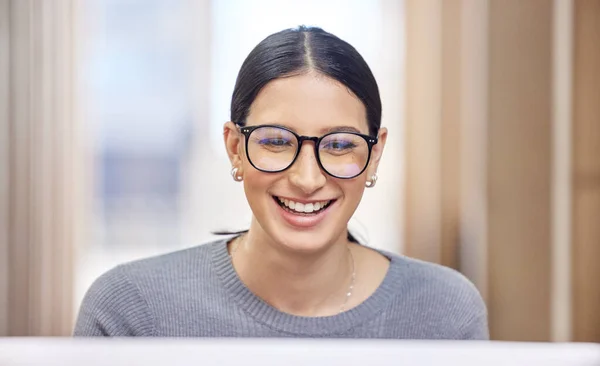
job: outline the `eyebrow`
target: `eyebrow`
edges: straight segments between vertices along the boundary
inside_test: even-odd
[[[333,132],[353,132],[357,133],[362,134],[363,132],[356,128],[351,126],[338,126],[334,127],[323,128],[318,132],[322,135]],[[292,130],[293,131],[297,133],[297,131],[289,126],[284,125],[286,124],[277,123],[273,123],[270,125],[281,127]]]
[[[361,131],[354,127],[350,126],[339,126],[335,127],[322,129],[321,128],[320,133],[324,134],[332,132],[349,132],[362,133]]]

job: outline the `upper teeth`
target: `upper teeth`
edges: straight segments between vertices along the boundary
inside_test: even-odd
[[[310,213],[319,210],[324,207],[331,202],[330,200],[303,204],[303,203],[296,202],[288,199],[278,197],[279,201],[284,204],[288,208],[297,212],[304,213]]]

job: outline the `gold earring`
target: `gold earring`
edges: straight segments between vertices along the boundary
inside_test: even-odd
[[[371,177],[371,179],[366,181],[365,185],[367,188],[371,188],[375,186],[377,181],[378,177],[376,173],[374,173]]]
[[[243,177],[238,175],[237,176],[238,169],[237,167],[233,167],[230,173],[233,179],[237,182],[241,182],[243,179]]]

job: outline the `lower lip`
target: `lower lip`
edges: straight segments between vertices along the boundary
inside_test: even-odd
[[[288,211],[281,207],[278,203],[274,201],[274,203],[279,211],[284,220],[289,224],[294,227],[303,228],[310,228],[315,226],[319,224],[325,218],[332,207],[336,202],[332,202],[328,207],[316,214],[310,215],[301,215],[292,213]]]

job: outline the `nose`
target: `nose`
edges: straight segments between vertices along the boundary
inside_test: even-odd
[[[314,143],[306,141],[303,145],[295,162],[290,169],[289,178],[292,184],[301,190],[304,194],[309,195],[315,192],[324,186],[326,182],[326,178],[319,165],[314,150]]]

